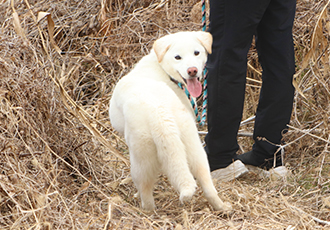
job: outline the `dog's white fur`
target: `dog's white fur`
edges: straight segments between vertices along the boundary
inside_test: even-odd
[[[196,126],[194,113],[190,103],[183,90],[170,80],[170,76],[183,84],[187,81],[202,77],[202,73],[207,57],[207,53],[211,53],[212,37],[208,32],[181,32],[169,35],[156,40],[150,53],[139,61],[130,73],[123,77],[115,87],[110,104],[110,119],[113,126],[116,130],[124,135],[130,151],[131,171],[132,178],[138,190],[142,203],[142,209],[153,210],[155,207],[153,195],[153,187],[160,171],[166,174],[173,186],[179,191],[181,202],[191,199],[196,189],[195,177],[200,184],[207,199],[215,210],[227,211],[231,209],[230,204],[224,204],[218,196],[211,179],[207,157],[200,140]],[[198,73],[192,74],[188,72],[192,67]]]

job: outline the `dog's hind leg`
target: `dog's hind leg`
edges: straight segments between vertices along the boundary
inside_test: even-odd
[[[137,188],[141,201],[141,205],[144,210],[151,211],[155,209],[155,205],[153,195],[153,190],[154,184],[157,179],[159,170],[158,171],[159,165],[156,155],[156,148],[153,146],[144,146],[143,150],[140,146],[136,148],[130,148],[131,173],[133,181]]]
[[[209,166],[206,154],[200,142],[196,131],[196,136],[195,141],[191,142],[191,141],[186,145],[189,165],[190,165],[191,172],[197,180],[203,189],[204,195],[213,208],[218,211],[230,211],[232,206],[228,203],[224,203],[219,197],[213,183],[211,178]]]
[[[141,106],[142,103],[139,103],[139,100],[132,100],[127,101],[123,108],[124,112],[125,126],[124,135],[125,133],[125,139],[129,149],[131,168],[131,175],[134,183],[138,191],[138,195],[140,196],[142,209],[150,211],[155,209],[155,204],[153,196],[153,188],[159,174],[159,170],[160,166],[157,155],[157,150],[150,132],[147,117],[140,111],[144,111]]]
[[[154,127],[152,131],[152,135],[157,148],[157,154],[162,167],[163,172],[166,174],[170,182],[175,189],[179,191],[180,195],[180,201],[182,202],[190,200],[194,193],[197,187],[196,182],[190,172],[186,156],[186,151],[181,139],[178,127],[168,113],[163,116],[160,110],[158,110],[158,114],[156,114],[161,122],[154,124]]]
[[[195,180],[190,172],[185,154],[185,150],[182,144],[172,142],[167,144],[166,145],[164,141],[162,144],[158,144],[157,148],[159,159],[162,165],[162,169],[169,179],[169,180],[172,185],[180,194],[180,200],[182,203],[190,200],[195,192],[197,186]],[[170,140],[171,138],[166,137]]]

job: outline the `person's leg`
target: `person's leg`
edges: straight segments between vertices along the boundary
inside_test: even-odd
[[[208,134],[205,139],[206,143],[206,149],[211,171],[221,168],[225,168],[238,158],[236,154],[238,149],[237,138],[237,134],[242,116],[244,101],[247,63],[247,54],[250,47],[253,36],[267,6],[270,1],[264,0],[255,0],[251,1],[241,0],[210,0],[210,32],[213,36],[212,54],[210,55],[207,63],[208,77]]]
[[[257,47],[259,59],[262,66],[263,72],[262,78],[263,82],[260,94],[259,102],[256,115],[254,131],[254,137],[255,143],[252,151],[246,153],[238,157],[243,163],[261,167],[268,169],[274,166],[274,154],[279,148],[273,144],[281,144],[282,134],[290,120],[292,109],[294,94],[294,88],[292,84],[292,78],[295,70],[294,49],[292,34],[292,29],[295,13],[296,0],[271,0],[270,4],[263,17],[257,29]],[[277,159],[275,167],[282,165],[280,150],[276,156]]]

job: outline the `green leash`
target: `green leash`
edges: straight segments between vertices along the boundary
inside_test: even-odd
[[[187,97],[190,101],[192,107],[194,111],[198,124],[200,125],[204,125],[204,123],[202,124],[201,119],[198,113],[198,109],[196,104],[193,98],[190,94],[186,87],[180,82],[170,76],[171,81],[178,85],[180,89],[181,88],[184,91]]]
[[[198,109],[196,104],[189,92],[184,85],[175,79],[170,76],[171,81],[172,81],[180,87],[185,93],[187,97],[190,101],[192,107],[194,111],[197,121],[200,126],[204,126],[206,122],[206,118],[207,110],[206,112],[207,104],[207,78],[206,80],[207,74],[207,70],[205,66],[203,73],[203,80],[204,78],[203,87],[203,96],[202,115],[202,119],[198,113]],[[202,25],[203,31],[206,31],[206,15],[205,0],[202,0]]]
[[[200,122],[200,125],[204,126],[206,122],[207,108],[207,99],[208,95],[207,90],[207,70],[205,66],[203,73],[204,78],[203,87],[203,99],[202,114],[202,118]],[[202,0],[202,30],[205,31],[206,31],[206,11],[205,0]]]

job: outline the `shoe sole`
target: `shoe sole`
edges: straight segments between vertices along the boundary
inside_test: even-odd
[[[268,171],[251,165],[246,165],[247,169],[252,172],[264,178],[270,178],[274,180],[276,180],[288,177],[290,174],[289,170],[284,166],[281,166],[274,168],[269,169]]]
[[[225,168],[218,169],[216,170],[211,172],[211,175],[213,179],[217,179],[217,180],[225,182],[233,180],[241,176],[249,171],[245,165],[239,160],[237,160]]]

